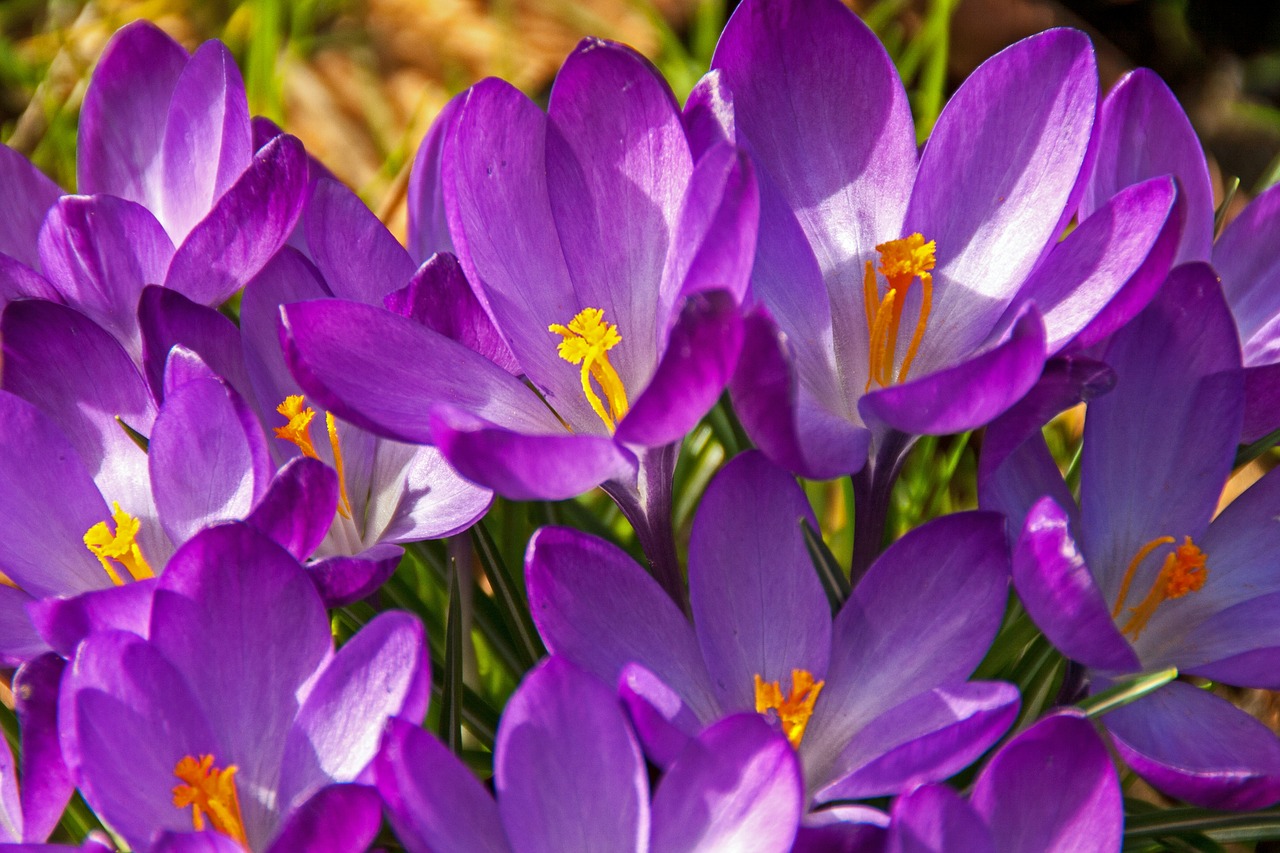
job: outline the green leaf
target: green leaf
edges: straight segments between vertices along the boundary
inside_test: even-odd
[[[1228,209],[1233,199],[1239,188],[1241,182],[1239,176],[1233,176],[1227,184],[1225,189],[1223,201],[1215,212],[1214,223],[1214,233],[1215,237],[1220,234],[1223,226]]]
[[[461,577],[455,560],[452,567],[448,611],[446,623],[446,636],[442,685],[442,704],[439,735],[441,739],[450,750],[457,754],[462,747],[461,724],[462,715],[463,659],[464,654],[463,643],[461,593]]]
[[[1280,442],[1280,428],[1248,445],[1241,446],[1238,450],[1233,463],[1233,468],[1237,468],[1247,464],[1258,458]]]
[[[515,675],[520,676],[545,655],[546,651],[538,635],[521,591],[502,558],[494,541],[482,521],[472,527],[472,539],[483,570],[493,590],[497,613],[513,642],[512,646],[521,669]]]
[[[830,604],[833,615],[838,613],[850,594],[851,589],[849,581],[841,567],[818,533],[806,518],[801,518],[800,523],[806,546]]]
[[[1088,717],[1094,718],[1129,704],[1142,698],[1176,679],[1179,673],[1175,666],[1153,673],[1145,674],[1117,685],[1081,700],[1077,705]]]

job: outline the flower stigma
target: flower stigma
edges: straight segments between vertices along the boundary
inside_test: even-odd
[[[116,528],[113,534],[107,522],[99,522],[88,529],[82,538],[88,550],[96,556],[114,585],[121,586],[126,582],[112,564],[113,560],[125,569],[134,581],[152,577],[154,573],[144,557],[136,540],[141,525],[140,520],[123,511],[117,502],[113,502],[112,519]]]
[[[579,312],[567,326],[552,323],[547,330],[564,338],[558,345],[558,353],[561,358],[575,365],[581,364],[581,382],[584,395],[592,408],[611,434],[615,432],[617,424],[628,412],[628,402],[623,382],[609,361],[607,352],[623,341],[615,325],[603,321],[603,309],[587,308]],[[608,411],[590,383],[593,376],[608,403]]]
[[[215,830],[248,847],[234,776],[238,768],[233,764],[222,770],[213,765],[214,757],[208,753],[197,759],[190,755],[184,757],[175,765],[174,774],[184,783],[173,787],[173,805],[181,810],[191,806],[193,829],[203,831],[207,823]]]
[[[1182,544],[1177,546],[1168,554],[1147,595],[1138,605],[1129,608],[1130,616],[1120,630],[1135,642],[1161,603],[1169,599],[1177,599],[1202,588],[1207,579],[1206,554],[1186,535]],[[1177,542],[1173,536],[1163,536],[1152,540],[1141,547],[1127,568],[1112,614],[1113,619],[1120,616],[1138,567],[1150,554],[1159,548]]]
[[[322,461],[316,451],[310,435],[310,426],[316,412],[305,404],[305,398],[301,395],[290,395],[277,408],[277,412],[289,420],[285,426],[275,428],[275,436],[295,444],[304,456]],[[340,494],[338,512],[343,518],[352,519],[352,511],[345,484],[344,466],[335,417],[326,411],[325,421],[339,484]]]
[[[756,712],[778,720],[786,737],[794,748],[798,749],[808,723],[812,715],[816,701],[825,681],[815,681],[811,672],[801,669],[792,669],[791,692],[784,698],[779,681],[765,682],[758,673],[754,677]]]
[[[873,261],[867,261],[864,274],[864,304],[868,331],[869,351],[869,374],[864,393],[871,390],[873,382],[883,388],[894,384],[893,367],[901,319],[908,288],[917,276],[921,284],[921,305],[916,325],[896,379],[897,384],[905,381],[924,334],[932,303],[932,277],[930,272],[935,266],[935,241],[925,241],[922,234],[915,233],[909,236],[877,245],[876,249],[880,254],[879,272],[887,279],[888,286],[883,296],[879,294]]]

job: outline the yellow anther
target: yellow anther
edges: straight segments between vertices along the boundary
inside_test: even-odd
[[[802,669],[792,669],[792,686],[789,694],[784,697],[778,681],[764,682],[759,674],[754,675],[755,707],[757,713],[764,714],[775,713],[785,735],[793,747],[798,749],[811,716],[820,691],[824,685],[824,681],[815,681],[811,673]]]
[[[550,332],[561,335],[562,339],[558,346],[558,354],[562,359],[576,365],[581,364],[581,382],[584,395],[594,411],[612,434],[628,410],[627,396],[621,379],[609,361],[607,352],[623,341],[615,325],[603,321],[603,309],[587,308],[579,312],[567,326],[552,324],[547,328]],[[593,377],[608,401],[608,411],[590,383]]]
[[[1184,541],[1167,555],[1147,595],[1137,606],[1129,608],[1130,615],[1120,630],[1136,641],[1160,605],[1166,600],[1179,598],[1202,588],[1207,579],[1206,554],[1186,535]],[[1130,563],[1122,582],[1112,616],[1117,619],[1122,611],[1134,576],[1139,565],[1157,548],[1173,544],[1176,540],[1170,536],[1163,536],[1146,543],[1138,552]]]
[[[880,298],[872,261],[867,261],[864,273],[864,304],[869,340],[869,360],[868,379],[863,392],[870,391],[873,382],[884,388],[894,383],[893,365],[907,290],[914,279],[919,278],[921,285],[921,306],[914,331],[896,378],[897,383],[905,381],[922,340],[932,305],[932,279],[930,271],[935,267],[935,241],[926,242],[921,234],[915,233],[907,237],[881,244],[876,247],[881,257],[879,271],[888,282],[886,293]]]
[[[142,554],[136,540],[140,527],[140,520],[123,511],[117,503],[113,503],[112,519],[116,528],[114,534],[106,522],[100,522],[90,527],[83,537],[84,544],[99,560],[104,570],[113,583],[119,587],[126,582],[111,564],[112,559],[126,569],[133,580],[153,577],[154,573]]]
[[[315,411],[305,405],[305,398],[299,394],[287,397],[277,408],[277,412],[289,420],[285,426],[275,428],[274,432],[277,437],[295,444],[304,456],[321,461],[310,438],[310,425],[315,416]],[[335,419],[331,413],[326,412],[325,421],[340,489],[339,514],[348,519],[352,517],[352,511],[345,484],[343,460]]]
[[[222,770],[213,765],[213,755],[205,754],[198,759],[190,755],[183,757],[175,767],[174,774],[183,784],[173,787],[173,805],[181,810],[191,806],[193,827],[197,831],[203,831],[207,823],[215,830],[237,841],[247,848],[247,841],[234,778],[237,768],[234,764]]]

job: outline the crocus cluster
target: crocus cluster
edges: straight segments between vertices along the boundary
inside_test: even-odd
[[[921,149],[902,81],[876,36],[837,0],[743,0],[728,22],[706,73],[682,106],[658,70],[628,46],[588,38],[563,62],[545,109],[502,79],[481,80],[446,105],[412,163],[405,244],[294,138],[250,111],[233,57],[216,41],[189,52],[153,25],[137,21],[113,36],[91,77],[80,116],[76,194],[64,193],[18,153],[0,146],[0,660],[11,693],[0,771],[0,840],[28,850],[340,851],[1117,851],[1127,839],[1121,778],[1146,780],[1136,843],[1161,839],[1161,808],[1182,803],[1169,838],[1219,810],[1260,810],[1280,802],[1280,738],[1230,700],[1230,688],[1280,689],[1280,474],[1268,472],[1228,503],[1222,489],[1235,469],[1280,442],[1280,191],[1263,192],[1219,236],[1206,163],[1186,117],[1158,77],[1136,70],[1101,100],[1093,49],[1083,32],[1050,29],[987,60],[953,94]],[[902,526],[900,475],[924,437],[955,436],[959,449],[980,445],[974,506]],[[1076,461],[1052,455],[1045,425],[1082,402],[1088,410]],[[838,559],[828,545],[846,522],[809,499],[845,477],[852,500],[852,547]]]

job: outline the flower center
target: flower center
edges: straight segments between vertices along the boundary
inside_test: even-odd
[[[864,304],[869,335],[869,374],[864,393],[870,390],[873,382],[884,388],[895,383],[893,369],[901,318],[909,284],[918,277],[921,283],[921,305],[916,325],[896,379],[897,384],[905,381],[924,334],[932,302],[932,277],[929,271],[935,267],[935,241],[926,242],[920,233],[881,244],[876,247],[881,256],[879,271],[889,284],[884,294],[880,295],[872,261],[867,261],[864,276]]]
[[[208,823],[215,830],[237,841],[244,846],[248,846],[234,779],[237,767],[233,765],[221,770],[213,765],[214,756],[206,754],[197,759],[190,755],[184,757],[175,765],[174,774],[184,783],[173,787],[173,805],[181,809],[191,806],[193,827],[197,831],[202,831]]]
[[[1168,554],[1147,595],[1137,606],[1129,608],[1130,616],[1120,630],[1135,641],[1164,600],[1180,598],[1202,588],[1207,579],[1206,554],[1186,535],[1182,544],[1177,546]],[[1152,540],[1141,547],[1128,566],[1112,613],[1113,619],[1120,616],[1138,567],[1153,552],[1161,547],[1174,544],[1176,540],[1171,536],[1163,536]]]
[[[615,431],[616,425],[628,412],[628,403],[625,389],[621,379],[609,361],[607,352],[623,341],[615,325],[603,321],[603,309],[587,308],[579,312],[567,326],[552,324],[547,328],[551,332],[561,335],[563,339],[558,346],[558,353],[561,358],[575,365],[581,364],[581,384],[586,399],[611,434]],[[590,383],[593,377],[608,403],[608,411]]]
[[[135,581],[153,577],[154,573],[142,554],[136,539],[140,526],[140,520],[123,511],[117,503],[113,502],[112,519],[116,528],[113,534],[107,522],[100,522],[90,527],[83,537],[84,544],[99,560],[104,570],[114,584],[119,587],[126,582],[117,571],[112,561],[123,567]]]
[[[277,412],[289,420],[285,426],[275,428],[275,436],[296,445],[304,456],[321,461],[310,438],[310,425],[316,414],[312,408],[305,406],[305,398],[299,394],[287,397],[277,408]],[[339,513],[343,518],[352,519],[352,511],[345,484],[344,467],[336,421],[331,413],[326,412],[325,421],[340,490]]]
[[[791,692],[784,698],[779,681],[764,682],[759,674],[754,675],[755,697],[755,710],[759,713],[778,720],[786,737],[794,748],[798,749],[824,681],[815,681],[811,673],[802,669],[793,669]]]

